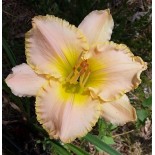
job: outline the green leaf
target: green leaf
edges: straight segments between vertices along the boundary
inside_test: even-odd
[[[150,97],[143,101],[142,105],[145,107],[146,107],[150,108],[152,105],[152,96],[150,96]]]
[[[77,155],[89,155],[89,153],[76,146],[72,144],[66,144],[66,145],[71,151]]]
[[[51,141],[52,144],[56,152],[60,155],[71,155],[71,153],[66,150],[63,146],[58,143],[54,141]]]
[[[45,152],[46,148],[46,144],[43,144],[43,149]]]
[[[41,140],[37,140],[36,143],[39,144],[41,143]]]
[[[2,38],[2,45],[10,61],[13,67],[14,66],[16,65],[16,59],[14,54],[11,50],[8,44],[4,38]]]
[[[107,144],[115,144],[115,143],[112,137],[108,136],[105,136],[101,139]]]
[[[148,111],[143,109],[141,110],[137,110],[137,115],[139,120],[143,122],[148,116]]]
[[[112,124],[110,124],[110,129],[111,131],[117,128],[119,126]]]
[[[107,144],[115,144],[115,143],[112,137],[110,136],[104,136],[102,139],[102,141],[106,143]],[[101,152],[102,150],[100,148],[96,147],[97,150]]]
[[[111,155],[122,155],[120,153],[115,150],[107,144],[105,143],[96,136],[92,135],[88,133],[84,138],[88,141],[93,144],[97,147],[110,154]]]

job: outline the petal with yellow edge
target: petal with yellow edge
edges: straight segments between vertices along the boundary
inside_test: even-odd
[[[104,10],[99,10],[93,11],[86,16],[79,26],[79,27],[86,36],[88,40],[90,45],[92,45],[98,42],[100,42],[109,41],[111,37],[112,32],[114,25],[113,19],[110,13],[110,10],[108,9]]]
[[[33,26],[31,30],[27,32],[25,42],[26,40],[26,49],[27,63],[39,74],[49,74],[49,76],[53,76],[56,78],[64,77],[68,75],[75,64],[80,54],[83,52],[83,53],[87,51],[89,47],[86,40],[81,31],[74,26],[63,20],[53,16],[47,15],[45,16],[37,16],[33,18],[32,22],[32,26]]]
[[[23,64],[16,66],[12,68],[12,73],[8,75],[6,79],[5,80],[6,83],[10,88],[13,94],[14,94],[20,97],[25,96],[34,96],[38,93],[37,92],[46,81],[46,80],[43,76],[39,75],[36,74],[31,68],[31,67],[24,63]]]
[[[61,139],[60,140],[65,143],[68,143],[72,141],[76,138],[84,136],[86,134],[90,131],[97,121],[100,115],[100,110],[101,106],[98,100],[94,100],[89,96],[91,95],[77,93],[79,92],[74,90],[78,89],[76,88],[75,88],[71,85],[63,85],[58,82],[54,81],[50,81],[50,82],[42,87],[37,96],[36,101],[36,112],[38,121],[42,124],[43,128],[48,132],[51,138]]]
[[[102,112],[101,116],[106,120],[109,121],[114,124],[121,125],[122,125],[128,122],[135,121],[136,121],[137,117],[135,109],[130,103],[130,102],[127,96],[125,95],[123,95],[120,99],[110,102],[106,102],[102,104]]]
[[[141,82],[140,76],[141,72],[145,70],[147,68],[147,64],[139,57],[134,56],[130,51],[126,45],[120,44],[116,44],[112,42],[106,42],[102,44],[100,44],[93,49],[91,58],[88,61],[89,67],[91,71],[86,87],[88,87],[91,92],[92,97],[99,97],[104,101],[110,101],[115,100],[122,96],[125,93],[137,87]]]

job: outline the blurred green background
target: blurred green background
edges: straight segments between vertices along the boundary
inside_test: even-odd
[[[124,155],[150,155],[151,153],[152,139],[151,141],[152,133],[152,112],[151,108],[152,102],[152,85],[151,81],[152,75],[152,29],[152,0],[54,0],[2,0],[3,10],[3,25],[2,23],[3,31],[3,54],[2,52],[3,60],[3,79],[4,80],[11,70],[12,66],[26,62],[24,44],[24,35],[31,27],[31,18],[37,15],[43,15],[50,14],[64,19],[77,26],[87,14],[94,10],[98,10],[110,8],[115,24],[111,40],[117,43],[123,43],[127,45],[135,55],[142,57],[142,59],[148,63],[148,69],[141,74],[142,83],[137,89],[127,94],[137,111],[138,119],[137,124],[129,123],[121,127],[115,126],[100,119],[91,133],[98,136],[100,140],[110,145]],[[61,144],[54,141],[49,140],[48,136],[40,126],[36,119],[34,108],[35,98],[19,98],[13,95],[10,90],[3,80],[3,126],[3,154],[9,155],[16,154],[14,155],[20,154],[37,155],[62,154],[66,151],[72,154],[85,154],[85,152],[77,152],[76,146],[81,149],[86,151],[90,154],[99,155],[106,154],[101,149],[87,141],[85,138],[79,140],[75,140],[72,145],[66,145],[62,147]]]

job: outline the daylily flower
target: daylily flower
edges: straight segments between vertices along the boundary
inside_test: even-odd
[[[141,81],[140,76],[141,72],[147,68],[145,63],[140,57],[134,56],[126,45],[113,43],[110,40],[114,24],[109,9],[106,10],[94,11],[89,14],[85,18],[77,28],[65,21],[56,17],[50,15],[34,17],[32,21],[32,28],[26,35],[26,52],[27,64],[24,63],[13,68],[11,74],[6,78],[6,82],[14,94],[21,97],[24,96],[36,96],[36,103],[35,107],[36,111],[37,119],[48,133],[51,138],[60,139],[62,142],[67,143],[73,141],[75,138],[84,136],[89,132],[96,123],[99,117],[103,117],[106,120],[119,125],[122,125],[130,121],[136,121],[136,113],[134,108],[130,103],[128,97],[124,94],[138,87]]]

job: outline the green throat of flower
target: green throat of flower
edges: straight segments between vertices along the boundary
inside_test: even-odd
[[[66,79],[66,91],[70,92],[75,93],[83,92],[85,86],[89,78],[91,72],[89,68],[89,64],[88,64],[87,60],[82,60],[80,59],[74,67],[73,69]]]

